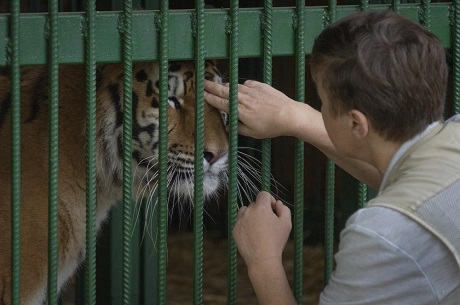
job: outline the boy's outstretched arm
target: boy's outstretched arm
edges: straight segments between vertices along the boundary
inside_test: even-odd
[[[239,132],[244,135],[259,139],[266,138],[272,138],[280,136],[293,136],[314,146],[320,150],[338,165],[357,179],[376,189],[380,187],[383,176],[375,167],[368,163],[360,160],[343,156],[337,152],[327,133],[321,113],[307,104],[296,102],[281,92],[266,84],[250,80],[238,86],[238,100]],[[229,103],[228,98],[229,90],[227,86],[208,81],[205,81],[205,100],[211,105],[224,112],[229,112]]]

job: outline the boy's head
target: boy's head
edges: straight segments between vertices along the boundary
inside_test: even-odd
[[[321,83],[322,87],[327,93],[333,116],[338,116],[354,109],[364,113],[374,130],[386,140],[402,142],[409,139],[424,130],[427,125],[442,118],[448,73],[444,49],[436,37],[421,26],[391,11],[381,11],[379,12],[362,12],[349,16],[326,28],[315,41],[311,59],[311,69],[313,78],[317,84]]]

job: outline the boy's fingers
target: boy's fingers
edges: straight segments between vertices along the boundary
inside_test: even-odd
[[[212,94],[205,91],[204,95],[204,99],[212,106],[218,109],[227,113],[229,112],[229,102],[228,100]]]
[[[280,200],[277,200],[275,204],[274,205],[274,210],[276,214],[279,218],[289,218],[290,220],[291,214],[290,209],[285,206]]]
[[[253,80],[247,80],[244,82],[244,86],[248,87],[253,88],[261,84],[260,82]]]
[[[271,203],[273,200],[273,196],[269,193],[265,191],[262,191],[258,193],[256,200],[258,202],[267,202]]]
[[[224,85],[223,85],[213,82],[206,80],[205,81],[204,86],[205,90],[212,94],[225,99],[228,99],[229,93],[229,87]]]
[[[238,211],[238,217],[241,217],[245,212],[247,208],[247,206],[243,206],[239,208]]]

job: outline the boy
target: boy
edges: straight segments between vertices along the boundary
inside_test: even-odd
[[[315,41],[311,59],[311,70],[322,104],[321,114],[305,104],[295,102],[269,86],[253,81],[248,81],[238,87],[239,133],[259,138],[287,135],[295,136],[314,145],[358,179],[380,190],[378,196],[350,217],[341,235],[340,246],[335,258],[337,267],[320,299],[320,304],[460,304],[460,116],[456,116],[444,123],[442,119],[448,72],[443,48],[436,37],[421,26],[393,12],[362,12],[349,16],[326,28]],[[260,304],[296,304],[288,284],[281,260],[282,253],[291,229],[290,210],[266,192],[261,192],[254,203],[240,209],[233,234],[239,250],[248,267],[248,272]],[[205,82],[205,98],[211,105],[228,112],[228,87]]]

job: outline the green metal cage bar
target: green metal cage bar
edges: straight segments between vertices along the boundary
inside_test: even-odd
[[[362,206],[363,208],[368,200],[368,188],[366,184],[360,182],[358,185],[357,197],[358,201],[358,207],[362,208]]]
[[[238,74],[239,52],[239,29],[240,27],[239,4],[237,0],[232,0],[230,4],[230,16],[228,30],[230,35],[229,52],[230,56],[229,95],[229,158],[228,162],[230,171],[229,176],[228,189],[231,190],[228,195],[228,230],[229,234],[228,243],[228,304],[232,305],[237,303],[237,249],[231,233],[237,218],[237,192],[233,191],[237,189],[237,158],[238,136]]]
[[[369,0],[361,0],[360,3],[360,9],[363,11],[368,10],[369,6]]]
[[[203,184],[203,165],[204,143],[204,80],[205,74],[204,70],[205,62],[204,35],[205,37],[204,26],[204,0],[196,0],[195,36],[196,43],[195,50],[195,94],[196,98],[195,111],[195,157],[194,164],[195,168],[194,185],[194,278],[194,285],[193,289],[194,299],[194,304],[198,305],[203,303],[203,211],[204,207]]]
[[[53,305],[58,303],[58,243],[58,171],[58,133],[59,89],[59,54],[58,29],[58,5],[57,0],[51,0],[49,3],[49,32],[48,36],[50,53],[49,64],[49,113],[50,117],[49,126],[49,184],[48,237],[48,304]]]
[[[401,0],[392,0],[392,4],[391,6],[394,11],[400,13],[401,11]]]
[[[303,232],[304,226],[304,157],[304,142],[298,139],[295,144],[294,183],[295,187],[294,194],[294,217],[293,226],[294,230],[293,234],[294,242],[294,283],[293,292],[298,304],[302,304],[303,296],[303,249],[304,247],[303,242],[304,236]],[[306,79],[305,56],[305,29],[301,25],[305,24],[305,0],[297,0],[296,13],[294,23],[294,27],[296,31],[296,80],[295,84],[296,88],[296,100],[301,103],[305,103],[305,83]]]
[[[20,121],[21,117],[20,112],[20,67],[19,62],[20,46],[19,42],[20,30],[20,4],[19,0],[13,0],[10,2],[11,8],[11,14],[10,27],[11,31],[9,36],[11,40],[11,74],[11,147],[11,234],[12,241],[11,244],[11,303],[13,305],[17,305],[21,304],[20,295],[20,262],[21,252],[20,245],[21,223],[20,215],[21,195],[21,130]]]
[[[157,304],[162,305],[166,304],[166,275],[167,253],[167,220],[168,215],[167,200],[167,168],[168,146],[168,128],[160,128],[159,137],[159,185],[158,208],[158,271]],[[168,51],[170,46],[169,41],[170,30],[169,25],[169,1],[165,0],[161,1],[160,38],[159,50],[160,54],[160,109],[159,118],[160,126],[168,127],[168,70],[169,56]]]
[[[367,201],[368,197],[367,192],[368,192],[368,188],[366,184],[360,182],[358,185],[357,195],[358,199],[358,207],[362,208],[363,207],[364,207]],[[369,0],[361,0],[360,5],[360,9],[363,11],[365,11],[369,9]]]
[[[271,0],[265,0],[264,4],[263,17],[263,82],[269,85],[273,84],[272,83],[272,66],[273,32],[273,5]],[[270,191],[271,181],[271,139],[266,139],[262,141],[262,162],[261,189],[265,191]]]
[[[453,13],[454,16],[453,21],[453,47],[452,49],[453,55],[453,112],[460,115],[460,0],[454,0]]]
[[[46,21],[46,14],[22,14],[20,18],[21,27],[19,60],[21,65],[42,64],[47,64],[46,42],[43,31]],[[160,45],[160,38],[156,30],[155,19],[158,19],[158,11],[137,11],[133,13],[132,21],[133,52],[133,61],[148,61],[159,60],[158,46]],[[85,18],[84,13],[60,13],[57,19],[59,29],[58,38],[60,49],[60,63],[84,63],[84,40],[80,25]],[[97,12],[95,25],[96,33],[96,61],[101,63],[106,62],[122,62],[120,35],[118,31],[119,12]],[[171,40],[169,47],[168,58],[173,60],[188,59],[194,59],[194,35],[189,23],[183,21],[191,20],[194,10],[173,10],[168,16],[170,26],[169,37],[181,37],[181,41]],[[211,58],[225,58],[229,56],[229,44],[226,24],[229,10],[221,9],[208,9],[205,14],[205,41],[206,57]],[[295,13],[295,8],[273,8],[273,15],[272,56],[290,56],[295,55],[295,34],[292,25],[292,17]],[[240,27],[245,29],[238,37],[239,44],[238,57],[258,57],[263,56],[263,49],[261,44],[246,43],[250,41],[261,41],[262,32],[259,27],[253,27],[254,20],[259,20],[263,10],[257,8],[239,9],[239,21]],[[451,25],[447,17],[452,7],[452,3],[432,3],[431,8],[431,15],[437,22],[432,25],[431,29],[440,39],[444,46],[451,47]],[[306,21],[304,25],[305,35],[305,53],[310,54],[314,39],[322,29],[325,7],[306,7]],[[400,13],[413,20],[418,21],[418,10],[414,9],[415,5],[403,4],[399,9]],[[337,11],[337,19],[353,12],[360,10],[360,6],[338,6]],[[8,15],[0,15],[0,37],[8,37]],[[7,41],[0,39],[0,66],[8,65],[6,59]],[[392,5],[371,5],[368,9],[377,10],[388,9]]]
[[[325,242],[324,240],[325,248],[325,270],[324,276],[325,280],[325,284],[327,284],[333,270],[333,266],[334,262],[333,258],[334,250],[334,224],[335,210],[334,206],[335,202],[335,163],[331,160],[326,160],[326,188],[325,211]]]
[[[334,228],[335,206],[335,165],[332,160],[328,159],[326,162],[326,179],[325,210],[325,238],[324,242],[325,250],[325,258],[324,281],[327,284],[332,273],[334,261],[333,257],[334,251]],[[328,0],[328,7],[325,12],[327,14],[325,27],[337,20],[338,9],[336,0]]]
[[[123,46],[123,239],[122,290],[122,298],[123,304],[127,305],[131,304],[132,300],[132,227],[133,227],[132,220],[133,211],[132,194],[132,127],[132,89],[133,61],[132,57],[133,53],[132,28],[132,4],[131,0],[124,0],[124,6],[122,22],[121,26]]]
[[[96,198],[96,59],[96,39],[95,34],[96,0],[86,0],[85,40],[86,82],[86,253],[85,276],[84,288],[85,290],[85,304],[95,304],[96,300]]]
[[[429,30],[431,31],[431,1],[429,0],[422,0],[421,3],[421,9],[420,13],[419,22]]]

